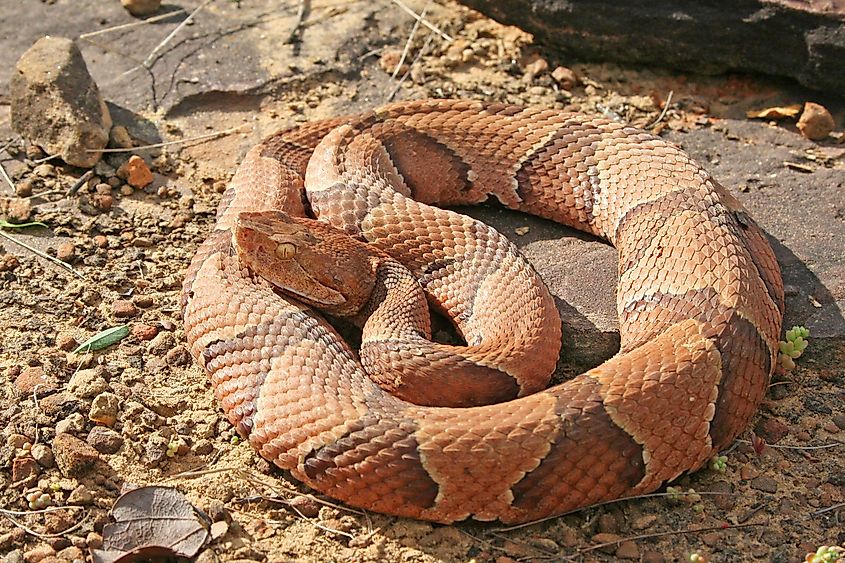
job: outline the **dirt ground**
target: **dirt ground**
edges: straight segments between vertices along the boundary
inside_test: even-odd
[[[697,494],[666,494],[608,504],[513,530],[484,522],[445,526],[354,511],[313,493],[261,459],[226,423],[206,377],[187,354],[179,307],[180,283],[194,250],[210,230],[219,196],[246,150],[265,135],[285,125],[371,107],[393,98],[466,97],[598,112],[642,126],[682,144],[736,192],[771,235],[793,251],[790,255],[828,292],[826,301],[797,274],[789,279],[787,323],[806,324],[815,310],[845,299],[840,276],[845,239],[837,234],[815,243],[835,249],[830,253],[796,250],[784,230],[791,208],[774,180],[764,188],[747,178],[764,160],[730,161],[744,150],[783,150],[820,155],[799,170],[778,164],[780,170],[828,194],[826,232],[841,233],[845,219],[845,147],[832,137],[818,145],[800,138],[792,121],[746,125],[745,111],[804,101],[815,94],[763,78],[736,75],[704,77],[666,71],[564,61],[534,45],[529,34],[498,24],[452,2],[430,4],[425,18],[455,39],[450,42],[422,27],[410,39],[414,20],[393,3],[378,6],[378,32],[363,33],[354,56],[325,57],[323,69],[300,80],[240,91],[211,88],[157,105],[136,105],[126,124],[137,144],[186,138],[240,127],[220,137],[137,151],[154,172],[154,183],[137,190],[106,174],[88,181],[72,195],[67,190],[84,171],[53,161],[35,163],[41,156],[10,131],[9,105],[0,105],[0,146],[11,141],[0,160],[16,184],[29,183],[33,194],[24,196],[3,184],[0,198],[27,200],[33,208],[31,219],[48,225],[4,232],[71,265],[71,272],[8,240],[0,240],[0,425],[0,554],[3,562],[88,560],[88,547],[98,547],[111,507],[122,491],[148,484],[175,486],[216,521],[227,522],[197,558],[201,561],[497,561],[687,561],[693,553],[714,561],[799,561],[820,546],[845,544],[845,376],[840,313],[816,323],[827,339],[814,339],[793,372],[777,374],[753,426],[767,446],[754,449],[749,431],[728,450],[725,470],[706,468],[671,485]],[[516,240],[561,300],[566,340],[558,379],[600,362],[618,346],[613,305],[614,252],[610,247],[550,224],[489,208],[474,212]],[[96,332],[126,323],[130,336],[96,353],[80,356],[69,351]],[[95,446],[91,468],[72,475],[66,458],[87,454],[52,443],[59,429]],[[268,42],[289,34],[294,16],[260,30]],[[90,45],[85,52],[97,81],[110,79],[101,57]],[[310,15],[317,23],[350,14],[331,15],[332,5],[318,4]],[[216,16],[234,14],[231,2],[208,7]],[[128,153],[113,153],[105,161],[115,169],[128,158]],[[139,81],[113,85],[106,91],[147,87]],[[842,130],[842,106],[835,100],[828,102]],[[80,20],[101,28],[95,11]],[[573,70],[576,80],[564,72],[551,75],[558,65]],[[320,35],[302,34],[303,49]],[[176,26],[156,30],[156,42]],[[407,43],[407,61],[398,65]]]

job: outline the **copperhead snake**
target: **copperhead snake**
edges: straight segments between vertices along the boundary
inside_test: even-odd
[[[269,137],[246,154],[220,204],[215,229],[194,256],[183,284],[183,318],[192,356],[209,375],[228,419],[261,455],[313,488],[348,504],[384,513],[448,523],[469,518],[519,523],[626,496],[649,492],[704,463],[744,430],[761,401],[775,364],[784,302],[780,271],[768,241],[737,200],[677,147],[649,133],[596,117],[547,109],[457,100],[428,100],[393,104],[358,115],[305,124]],[[296,218],[313,214],[334,227],[367,242],[404,264],[418,279],[428,298],[451,316],[469,347],[499,357],[483,360],[482,381],[510,380],[509,401],[464,408],[417,405],[389,394],[366,376],[356,353],[315,309],[280,292],[243,263],[234,249],[234,231],[255,212],[268,210]],[[618,308],[622,349],[615,357],[573,379],[541,391],[535,371],[554,369],[561,325],[540,313],[555,306],[545,289],[535,289],[536,274],[501,235],[480,223],[431,206],[481,203],[492,196],[505,206],[562,223],[608,240],[619,252]],[[507,346],[495,352],[489,342],[507,343],[511,337],[533,346],[528,354]],[[282,258],[295,250],[282,245]]]

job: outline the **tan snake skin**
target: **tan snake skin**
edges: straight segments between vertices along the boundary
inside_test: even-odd
[[[188,270],[183,289],[183,315],[191,353],[209,375],[229,419],[261,455],[319,491],[350,504],[380,512],[448,523],[467,518],[521,523],[619,497],[649,492],[684,472],[697,469],[746,427],[762,398],[775,363],[783,309],[783,289],[778,265],[762,232],[733,197],[677,147],[640,130],[593,117],[544,109],[465,101],[401,102],[356,116],[312,123],[271,136],[248,153],[221,202],[215,230],[198,250]],[[522,260],[491,229],[435,212],[387,189],[388,182],[423,204],[447,205],[482,202],[491,195],[505,205],[604,237],[618,249],[621,352],[603,364],[563,384],[503,403],[467,408],[421,407],[393,397],[367,378],[353,352],[318,312],[274,292],[271,285],[242,266],[232,247],[233,228],[241,212],[276,209],[298,217],[307,214],[303,186],[307,168],[312,210],[331,223],[376,245],[406,265],[455,321],[470,346],[482,346],[504,325],[526,325],[530,336],[518,337],[535,347],[530,357],[509,349],[502,372],[520,381],[525,364],[555,362],[558,348],[547,340],[559,332],[559,321],[541,317],[549,299],[544,290],[528,291],[537,274],[515,274],[514,264]],[[531,392],[537,383],[528,381],[513,395]],[[457,271],[469,263],[471,275]]]

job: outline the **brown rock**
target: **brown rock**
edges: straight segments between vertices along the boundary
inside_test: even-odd
[[[133,155],[118,169],[117,176],[125,180],[131,186],[137,188],[142,188],[152,183],[153,179],[152,173],[144,160],[139,156]]]
[[[18,61],[11,82],[11,119],[14,130],[30,141],[42,147],[50,154],[59,154],[67,164],[86,168],[93,167],[102,155],[98,150],[106,146],[111,125],[111,118],[105,103],[88,71],[81,53],[73,41],[65,38],[47,36],[37,41]]]
[[[69,434],[64,433],[57,434],[53,441],[52,448],[56,462],[60,471],[63,476],[74,476],[82,474],[88,470],[99,458],[98,452],[89,445],[77,438]]]
[[[766,476],[760,476],[751,480],[751,487],[754,489],[770,493],[776,493],[778,488],[778,484],[773,478]]]
[[[559,66],[554,69],[551,75],[554,80],[565,90],[569,90],[579,83],[578,75],[571,69],[567,67]]]
[[[758,423],[755,430],[758,436],[764,438],[767,444],[775,444],[787,435],[789,434],[789,427],[778,419],[776,418],[767,418]]]
[[[620,544],[616,551],[616,556],[621,559],[628,559],[639,560],[639,549],[636,543],[632,541],[625,541]]]
[[[134,316],[138,313],[138,309],[132,301],[126,300],[117,300],[112,303],[112,312],[115,317],[120,318],[126,318]]]
[[[609,533],[597,533],[592,538],[592,542],[595,544],[609,544],[598,548],[598,551],[609,554],[614,554],[617,549],[617,542],[622,539],[620,535]]]
[[[38,464],[45,468],[52,468],[55,463],[53,454],[49,447],[44,444],[39,443],[32,446],[31,450],[31,454]]]
[[[43,368],[36,366],[32,366],[24,369],[15,379],[15,386],[17,390],[23,394],[30,395],[35,392],[42,394],[53,391],[57,388],[57,381],[55,377],[44,373]]]
[[[18,268],[20,264],[19,260],[14,255],[8,254],[0,254],[0,272],[11,272]]]
[[[56,258],[62,261],[67,263],[71,263],[75,261],[77,257],[75,245],[71,242],[63,242],[57,246],[56,253]]]
[[[87,437],[87,443],[100,453],[107,454],[113,454],[120,450],[124,442],[123,436],[119,433],[109,428],[99,426],[92,428]]]
[[[91,198],[91,202],[94,207],[98,210],[102,212],[109,211],[113,206],[114,202],[114,198],[111,194],[107,194],[95,193]]]
[[[32,205],[30,199],[16,198],[11,198],[3,206],[5,214],[9,222],[14,223],[23,223],[28,221],[32,215]]]
[[[133,141],[126,127],[121,125],[116,125],[111,128],[110,135],[109,146],[116,148],[133,148]]]
[[[811,102],[806,102],[801,116],[798,121],[797,126],[803,136],[811,140],[817,141],[826,138],[835,127],[835,123],[833,118],[829,111],[822,105]]]
[[[41,470],[38,464],[32,457],[27,456],[25,457],[15,457],[12,463],[12,481],[16,483],[25,481],[39,475]]]
[[[38,563],[46,558],[54,556],[56,552],[52,547],[46,544],[42,544],[29,550],[24,553],[24,560],[28,563]]]
[[[147,341],[151,340],[156,337],[158,333],[158,329],[156,326],[145,324],[139,323],[132,326],[131,332],[137,339],[143,341]]]
[[[845,415],[834,415],[832,419],[832,420],[836,426],[840,429],[845,430]]]
[[[56,345],[60,350],[67,351],[71,351],[77,347],[78,343],[72,335],[68,334],[59,334],[56,338]]]
[[[653,551],[647,551],[643,553],[642,563],[664,563],[665,559],[661,553]]]
[[[142,308],[146,308],[150,307],[154,305],[154,298],[150,295],[145,295],[141,294],[133,297],[133,301],[137,306]],[[140,239],[136,239],[132,242],[134,246],[138,246],[137,241]]]
[[[146,16],[152,14],[158,10],[161,4],[161,0],[121,0],[123,7],[132,15],[136,17]]]
[[[99,248],[104,249],[108,247],[108,238],[104,235],[96,235],[93,239],[94,244]]]
[[[89,420],[98,423],[103,424],[109,427],[113,426],[116,421],[120,402],[119,398],[115,394],[108,392],[103,392],[95,397],[92,403],[89,413]]]
[[[599,516],[598,523],[598,528],[599,532],[615,534],[619,532],[619,522],[615,515],[611,513],[604,513]]]
[[[318,503],[311,498],[306,496],[301,495],[295,497],[289,501],[289,506],[296,512],[307,518],[314,518],[318,515],[320,507]]]
[[[190,364],[192,360],[190,354],[185,347],[180,345],[168,351],[165,357],[167,364],[174,366],[185,366]]]
[[[526,75],[531,79],[547,71],[549,67],[548,63],[544,58],[538,58],[529,63],[525,67]]]

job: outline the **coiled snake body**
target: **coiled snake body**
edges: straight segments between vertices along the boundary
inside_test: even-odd
[[[444,522],[469,518],[520,523],[618,497],[648,492],[701,465],[742,431],[759,405],[775,363],[783,308],[783,290],[778,266],[765,236],[733,197],[677,147],[640,130],[593,117],[544,109],[465,101],[433,100],[393,104],[364,114],[308,124],[271,136],[248,153],[221,201],[215,230],[195,254],[183,286],[183,313],[192,356],[207,370],[228,418],[261,455],[319,491],[350,504],[380,512]],[[297,217],[311,210],[330,223],[379,247],[410,268],[433,301],[450,315],[485,369],[481,379],[510,385],[510,401],[468,408],[424,407],[389,395],[366,376],[355,354],[324,319],[307,306],[279,294],[241,263],[233,250],[233,231],[241,213],[275,209]],[[478,204],[492,195],[505,206],[547,218],[608,239],[619,251],[618,307],[622,350],[607,362],[563,384],[535,392],[557,358],[560,321],[543,315],[555,306],[530,268],[498,233],[478,223],[426,205]],[[303,199],[306,171],[312,191]],[[506,344],[520,340],[531,352]]]

